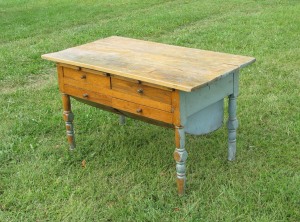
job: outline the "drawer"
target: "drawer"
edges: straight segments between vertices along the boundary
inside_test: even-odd
[[[145,105],[161,109],[166,110],[166,111],[171,110],[172,96],[172,90],[167,88],[163,88],[157,87],[150,85],[145,84],[135,80],[124,79],[113,76],[112,78],[111,76],[111,82],[113,93],[117,95],[115,96],[123,99],[127,98],[131,96],[132,97],[131,101],[133,101],[133,95],[137,100],[142,101],[144,101],[144,105]],[[160,104],[164,107],[165,108],[160,108]]]
[[[85,89],[79,88],[69,85],[64,84],[64,90],[66,94],[79,98],[89,101],[95,102],[101,104],[109,106],[111,106],[112,102],[112,100],[110,96]]]
[[[85,69],[84,68],[80,70],[74,68],[64,67],[63,68],[63,79],[64,85],[68,85],[77,87],[78,88],[86,89],[91,91],[103,93],[109,89],[110,89],[110,77],[106,76],[106,74],[105,73],[91,70]]]
[[[135,103],[120,99],[116,98],[112,98],[112,107],[116,109],[124,111],[135,114],[139,116],[147,117],[148,118],[167,123],[172,123],[173,121],[173,115],[172,113],[157,109],[147,106]]]

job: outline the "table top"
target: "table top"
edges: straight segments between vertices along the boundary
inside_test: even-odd
[[[255,58],[203,50],[176,46],[152,42],[121,37],[113,36],[89,43],[57,52],[42,55],[42,58],[56,62],[72,65],[105,72],[158,85],[189,92],[207,84],[255,61]]]

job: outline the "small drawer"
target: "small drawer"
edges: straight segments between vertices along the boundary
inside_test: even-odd
[[[118,92],[120,92],[127,95],[127,94],[133,96],[141,98],[150,100],[165,104],[171,105],[172,97],[172,90],[167,88],[157,87],[150,85],[145,84],[135,80],[124,79],[113,76],[114,77],[111,77],[112,90]],[[153,105],[156,107],[156,104]]]
[[[167,123],[172,123],[173,121],[173,115],[172,113],[157,109],[139,104],[116,98],[112,98],[112,107],[116,109],[124,111],[135,114],[139,116],[147,117],[148,118]]]
[[[86,69],[79,70],[73,69],[75,68],[64,67],[63,70],[63,81],[65,85],[75,86],[76,87],[85,89],[96,92],[102,92],[108,89],[110,89],[110,77],[106,76],[105,73],[100,72]],[[93,72],[95,73],[90,73]]]
[[[95,102],[101,104],[109,106],[111,106],[112,102],[112,98],[110,96],[85,89],[78,88],[70,85],[66,85],[65,83],[64,88],[64,90],[66,94],[79,98],[86,100]]]

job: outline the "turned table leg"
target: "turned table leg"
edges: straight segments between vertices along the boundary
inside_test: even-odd
[[[176,162],[177,183],[178,193],[179,195],[183,195],[185,191],[186,181],[186,169],[185,164],[188,154],[186,150],[185,149],[185,135],[184,128],[175,126],[175,138],[176,148],[174,152],[174,158]]]
[[[62,94],[63,108],[64,109],[63,113],[63,117],[66,125],[67,137],[69,145],[71,150],[75,148],[75,140],[74,135],[73,122],[74,116],[71,110],[70,96],[66,94]]]
[[[228,112],[229,114],[227,126],[228,130],[228,160],[232,161],[233,160],[235,159],[236,149],[236,131],[238,127],[238,121],[236,116],[237,104],[237,96],[236,96],[233,94],[229,96]]]
[[[119,123],[120,125],[124,125],[125,123],[125,116],[123,115],[119,115]]]

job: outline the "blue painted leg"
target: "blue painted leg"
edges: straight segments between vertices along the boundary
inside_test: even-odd
[[[228,108],[229,116],[227,125],[228,129],[228,159],[229,161],[233,161],[235,159],[236,151],[236,131],[238,127],[238,121],[236,116],[237,104],[237,97],[233,94],[229,96],[229,103]]]
[[[74,116],[71,110],[71,107],[70,96],[66,94],[62,94],[63,106],[64,111],[63,112],[63,117],[65,121],[67,134],[67,137],[70,148],[70,150],[72,150],[76,147],[75,143],[75,139],[73,125]]]
[[[124,125],[125,123],[125,116],[124,115],[120,115],[119,118],[119,123],[120,125]]]
[[[188,155],[186,150],[185,149],[185,135],[184,128],[175,126],[175,136],[176,148],[174,152],[174,158],[176,162],[177,182],[178,193],[179,195],[183,195],[185,191],[186,181],[186,170],[185,163]]]

